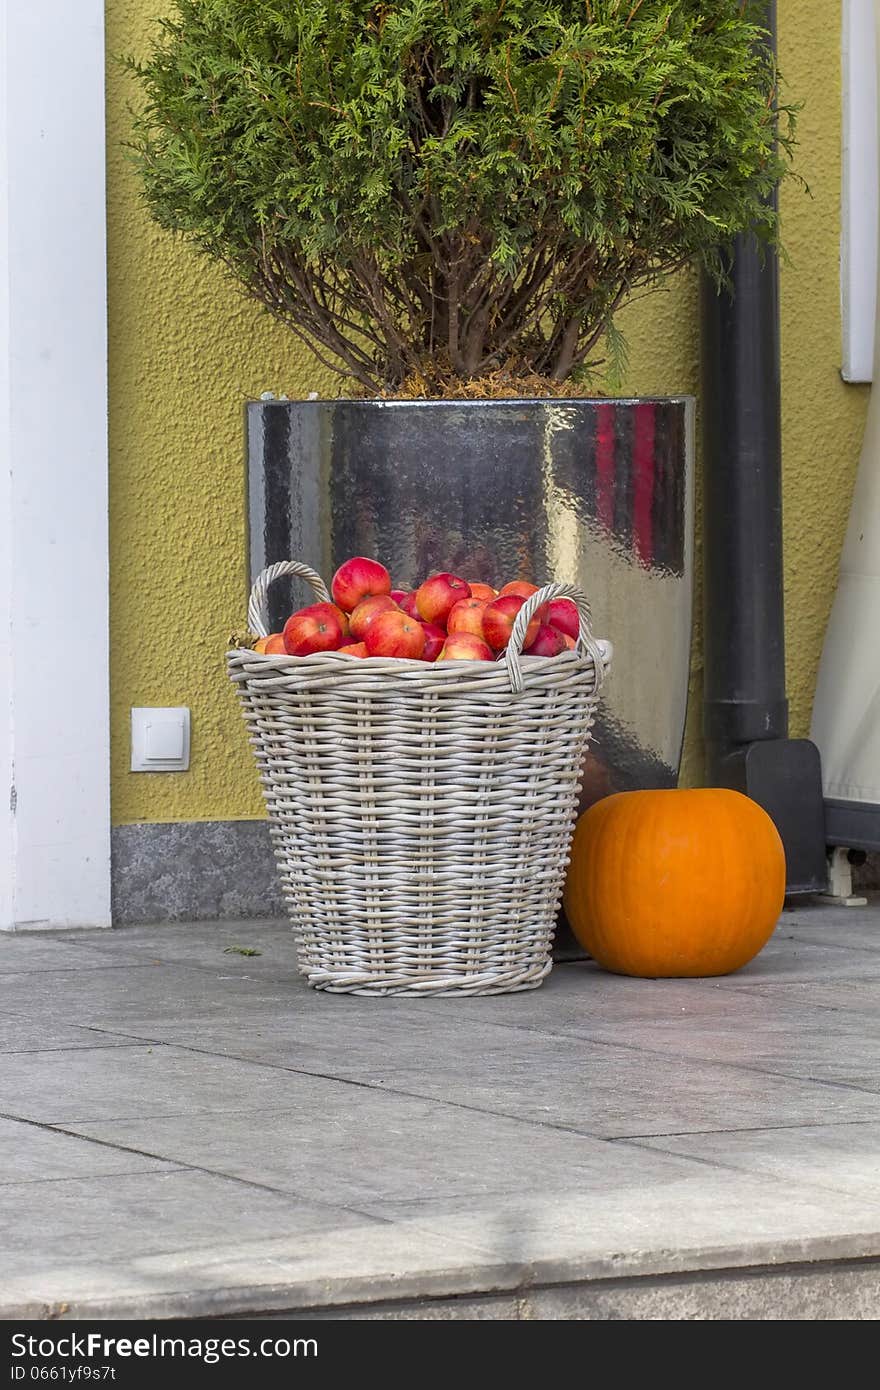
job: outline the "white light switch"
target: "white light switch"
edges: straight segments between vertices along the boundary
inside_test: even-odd
[[[132,747],[131,771],[152,772],[183,771],[189,769],[190,747],[190,710],[186,707],[136,707],[131,710]]]

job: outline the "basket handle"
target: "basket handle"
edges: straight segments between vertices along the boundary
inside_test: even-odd
[[[320,602],[331,602],[331,597],[321,577],[307,565],[293,560],[278,562],[266,568],[257,578],[252,587],[248,607],[248,628],[259,637],[269,636],[267,595],[269,586],[277,579],[287,576],[293,576],[304,579],[309,585]]]
[[[527,598],[516,617],[509,642],[504,654],[512,691],[517,695],[523,688],[521,660],[526,633],[530,622],[539,608],[557,598],[567,598],[576,604],[580,621],[580,628],[576,649],[592,658],[595,670],[596,690],[600,689],[605,677],[606,665],[610,657],[609,643],[600,643],[593,637],[591,608],[583,592],[573,585],[562,583],[549,583]]]

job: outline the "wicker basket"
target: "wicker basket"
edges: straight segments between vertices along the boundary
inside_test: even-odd
[[[580,774],[611,645],[592,639],[588,604],[579,590],[551,583],[527,600],[517,618],[509,648],[497,663],[458,661],[437,664],[324,653],[309,657],[270,656],[239,649],[228,654],[228,670],[239,691],[259,766],[285,898],[298,935],[300,967],[314,987],[330,991],[378,994],[488,994],[535,988],[551,970],[551,947],[580,789]],[[573,598],[581,616],[578,649],[550,658],[520,656],[526,626],[539,605],[560,596]],[[265,636],[267,588],[278,577],[295,575],[307,580],[320,601],[330,597],[319,575],[300,563],[284,562],[269,567],[255,583],[249,607],[249,627]]]

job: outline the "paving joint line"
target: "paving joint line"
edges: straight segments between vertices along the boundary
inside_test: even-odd
[[[164,1161],[165,1166],[161,1170],[156,1168],[127,1170],[118,1172],[71,1174],[42,1178],[0,1179],[0,1196],[5,1188],[15,1188],[25,1186],[40,1186],[65,1182],[84,1181],[89,1182],[100,1181],[105,1178],[124,1178],[146,1176],[172,1172],[187,1171],[186,1165]]]
[[[169,1043],[129,1034],[124,1036],[134,1037],[134,1045],[174,1048],[198,1056],[217,1057],[255,1067],[281,1071],[292,1075],[349,1086],[377,1093],[482,1115],[491,1115],[522,1125],[552,1130],[599,1142],[607,1142],[607,1136],[574,1128],[565,1124],[536,1117],[523,1116],[476,1106],[466,1102],[426,1095],[356,1078],[339,1077],[329,1073],[309,1071],[274,1062],[244,1057],[226,1052],[219,1053],[187,1043]],[[246,1110],[209,1111],[204,1114],[236,1114],[259,1113]],[[149,1119],[174,1118],[190,1112],[172,1112],[167,1115],[150,1116]],[[288,1113],[288,1107],[270,1108],[270,1113]],[[45,1123],[11,1115],[10,1119],[20,1119],[25,1123]],[[70,1051],[101,1051],[109,1049],[95,1048],[79,1048]],[[134,1149],[146,1156],[155,1156],[146,1151]],[[124,1117],[115,1117],[105,1123],[113,1123]],[[131,1116],[128,1120],[139,1120],[142,1116]],[[83,1123],[94,1123],[98,1121],[84,1119]],[[7,1118],[1,1111],[0,1118]]]
[[[160,1161],[168,1165],[164,1172],[193,1172],[229,1181],[248,1188],[258,1189],[289,1200],[303,1202],[309,1205],[325,1208],[329,1211],[348,1211],[352,1214],[363,1216],[380,1224],[389,1224],[389,1219],[367,1213],[324,1200],[248,1179],[203,1165],[171,1159],[152,1151],[103,1139],[65,1127],[65,1122],[51,1123],[0,1111],[0,1119],[29,1126],[45,1133],[62,1135],[117,1152]],[[44,1181],[100,1181],[136,1176],[163,1176],[162,1170],[144,1170],[138,1174],[117,1173],[72,1176]],[[29,1185],[42,1180],[25,1180],[21,1185]],[[14,1183],[0,1184],[8,1187],[18,1185]]]
[[[534,1033],[555,1042],[580,1042],[607,1049],[620,1048],[629,1052],[672,1061],[684,1061],[687,1065],[719,1067],[733,1072],[772,1077],[776,1079],[876,1096],[880,1106],[880,1091],[848,1082],[828,1078],[795,1076],[789,1073],[745,1063],[731,1062],[723,1059],[689,1058],[622,1040],[611,1040],[584,1034],[557,1033],[523,1025],[491,1024],[495,1026]],[[396,1088],[349,1077],[340,1077],[331,1073],[317,1072],[267,1059],[246,1057],[234,1052],[218,1052],[181,1041],[166,1041],[149,1038],[150,1045],[180,1048],[201,1055],[218,1056],[223,1058],[345,1084],[353,1084],[392,1093]],[[88,1028],[103,1035],[132,1037],[137,1041],[141,1035],[117,1032],[92,1024]],[[419,1098],[419,1094],[405,1091],[399,1093]],[[475,1109],[462,1103],[450,1101],[444,1103],[461,1104],[463,1108]]]
[[[662,1141],[655,1144],[645,1142],[649,1139],[663,1140],[678,1137],[684,1138],[697,1137],[701,1134],[726,1133],[731,1131],[702,1131],[698,1132],[683,1132],[677,1135],[627,1136],[611,1141],[617,1146],[630,1147],[642,1153],[662,1154],[674,1158],[688,1157],[711,1170],[735,1173],[761,1181],[783,1181],[788,1187],[788,1181],[781,1176],[742,1164],[734,1163],[724,1158],[710,1158],[696,1154],[681,1154],[677,1149],[662,1147]],[[797,1183],[797,1189],[821,1193],[831,1192],[838,1196],[852,1197],[857,1195],[870,1207],[876,1205],[880,1212],[880,1188],[876,1197],[862,1197],[846,1187],[837,1187],[830,1183],[801,1177]],[[786,1126],[766,1127],[773,1130],[794,1130],[813,1126]],[[843,1124],[872,1124],[872,1121],[852,1121]],[[767,1130],[746,1130],[735,1133],[763,1132]]]
[[[459,1110],[472,1114],[487,1115],[505,1119],[513,1123],[565,1134],[602,1143],[630,1140],[630,1135],[612,1135],[577,1128],[572,1125],[539,1117],[513,1114],[508,1111],[482,1107],[446,1097],[433,1096],[354,1078],[340,1077],[327,1073],[309,1071],[275,1062],[238,1056],[227,1052],[220,1054],[190,1044],[158,1042],[152,1045],[163,1047],[176,1047],[197,1056],[222,1057],[226,1060],[233,1060],[243,1064],[276,1070],[321,1081],[329,1081],[344,1086],[351,1085],[365,1090]],[[696,1132],[711,1133],[737,1133],[763,1129],[809,1127],[817,1122],[809,1121],[801,1125],[778,1126],[766,1125],[739,1129]],[[656,1135],[634,1136],[644,1138],[665,1137],[662,1132]],[[841,1123],[875,1123],[871,1119]],[[208,1114],[237,1113],[249,1113],[246,1111],[217,1112]],[[287,1113],[286,1108],[282,1107],[271,1113]],[[667,1132],[686,1135],[695,1131]],[[876,1096],[877,1092],[858,1092]],[[778,1079],[798,1080],[798,1078],[783,1077]],[[151,1118],[174,1118],[170,1115]],[[746,1070],[733,1067],[732,1070]]]
[[[607,1136],[577,1129],[561,1123],[509,1114],[503,1110],[492,1110],[451,1099],[427,1096],[391,1085],[379,1085],[370,1081],[292,1066],[270,1060],[245,1057],[238,1053],[220,1052],[179,1041],[169,1041],[93,1024],[84,1025],[80,1022],[71,1026],[85,1027],[100,1036],[125,1037],[132,1040],[131,1045],[146,1044],[159,1047],[174,1047],[194,1054],[234,1060],[242,1064],[284,1071],[289,1073],[404,1097],[446,1105],[473,1113],[490,1114],[515,1121],[607,1141]],[[530,1025],[510,1022],[495,1022],[481,1018],[477,1022],[505,1029],[538,1034],[553,1041],[566,1043],[572,1040],[605,1048],[621,1048],[632,1053],[673,1059],[673,1055],[625,1041],[611,1041],[586,1035],[553,1032]],[[793,1077],[787,1073],[720,1060],[708,1062],[704,1059],[687,1059],[694,1065],[710,1065],[741,1073],[770,1076],[780,1080],[794,1081],[866,1095],[880,1096],[877,1091],[832,1079]],[[83,1047],[69,1050],[87,1052],[107,1049]],[[847,1012],[834,1005],[827,1007],[833,1012]],[[746,987],[739,986],[742,993]],[[433,1001],[424,1001],[430,1006]]]

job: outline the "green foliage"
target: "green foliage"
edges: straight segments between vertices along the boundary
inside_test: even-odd
[[[770,194],[789,168],[794,112],[777,99],[777,76],[746,0],[199,0],[177,0],[145,63],[130,62],[146,97],[132,141],[147,202],[157,221],[224,263],[252,296],[368,391],[380,391],[420,379],[426,393],[506,369],[559,382],[588,370],[605,341],[618,363],[624,349],[611,317],[633,290],[652,285],[695,258],[717,270],[725,243],[744,230],[772,242],[778,231]]]

